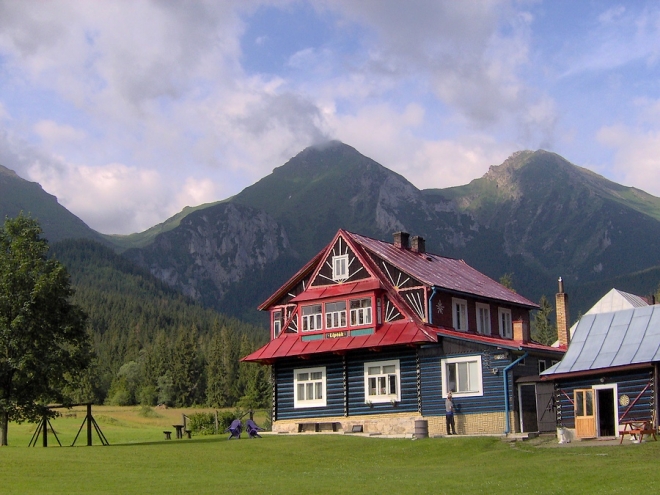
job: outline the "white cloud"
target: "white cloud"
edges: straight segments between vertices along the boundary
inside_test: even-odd
[[[447,187],[465,184],[487,172],[489,165],[501,163],[516,148],[510,143],[498,143],[492,138],[486,135],[474,133],[458,139],[429,140],[415,136],[413,130],[424,123],[424,110],[420,105],[410,104],[401,112],[397,112],[386,104],[363,108],[354,116],[336,116],[333,125],[334,132],[339,139],[357,148],[360,152],[404,176],[420,189]]]
[[[83,130],[77,129],[72,126],[64,124],[59,124],[51,120],[39,120],[34,126],[34,131],[42,140],[51,146],[60,142],[72,142],[70,141],[78,142],[83,140],[86,136],[86,132]]]
[[[615,154],[612,172],[615,180],[625,185],[636,187],[656,196],[660,196],[660,140],[660,130],[656,129],[650,130],[633,129],[620,125],[602,127],[597,136],[598,141],[603,145],[614,150]]]
[[[226,198],[258,180],[306,146],[335,137],[409,178],[417,187],[444,187],[469,182],[519,148],[553,148],[556,142],[584,147],[585,133],[581,122],[561,120],[571,102],[558,104],[561,94],[541,74],[590,70],[594,67],[621,67],[632,60],[644,60],[650,73],[655,66],[660,17],[652,4],[646,8],[592,9],[591,32],[574,34],[565,43],[590,41],[570,52],[562,51],[541,71],[537,65],[544,39],[535,39],[536,17],[549,4],[508,0],[473,1],[309,0],[309,4],[285,0],[169,2],[144,0],[122,3],[65,1],[0,3],[0,162],[32,180],[43,180],[44,187],[91,225],[104,232],[126,232],[146,229],[187,205]],[[281,48],[275,31],[251,32],[246,28],[259,8],[286,8],[294,23],[296,10],[312,4],[329,37],[313,42],[305,38]],[[658,122],[651,118],[658,103],[635,105],[636,114],[619,133],[603,130],[600,137],[615,143],[618,162],[632,168],[633,149],[625,145],[626,134],[652,159]],[[278,73],[245,73],[241,42],[249,46],[267,45],[268,51],[288,61]],[[627,74],[608,74],[609,92],[632,87]],[[648,118],[636,128],[634,118]],[[656,74],[648,86],[655,89]]]
[[[86,213],[85,220],[88,225],[104,233],[130,233],[140,231],[163,220],[163,212],[168,218],[189,204],[200,204],[195,201],[208,202],[213,191],[213,184],[208,180],[196,180],[189,177],[182,185],[152,169],[139,169],[116,163],[93,167],[79,166],[63,163],[63,169],[58,173],[36,161],[29,170],[30,178],[42,184],[45,190],[55,194],[58,198],[59,202],[72,211],[82,211]]]

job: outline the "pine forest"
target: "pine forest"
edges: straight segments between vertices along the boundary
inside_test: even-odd
[[[86,312],[96,355],[94,363],[80,387],[70,392],[73,402],[89,401],[119,405],[153,405],[162,404],[178,407],[201,405],[220,408],[227,407],[259,408],[268,406],[270,399],[270,368],[240,362],[240,358],[266,342],[267,332],[262,328],[247,324],[203,307],[173,290],[102,244],[88,240],[65,240],[51,246],[50,254],[66,266],[76,292],[72,301]]]

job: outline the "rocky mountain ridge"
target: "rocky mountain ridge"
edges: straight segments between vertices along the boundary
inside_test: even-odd
[[[378,239],[391,240],[392,233],[400,229],[426,238],[428,251],[462,259],[495,279],[506,273],[513,273],[515,289],[534,300],[555,293],[557,276],[562,276],[574,296],[573,312],[584,309],[615,281],[620,289],[643,295],[654,291],[660,278],[654,277],[660,266],[660,200],[640,190],[621,186],[547,151],[519,151],[467,185],[444,189],[419,190],[406,179],[342,143],[334,141],[319,147],[307,148],[267,176],[235,196],[224,201],[192,208],[142,234],[131,236],[128,250],[123,255],[175,289],[211,307],[255,322],[255,307],[328,243],[339,227]]]

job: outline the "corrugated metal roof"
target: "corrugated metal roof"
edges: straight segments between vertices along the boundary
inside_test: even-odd
[[[430,253],[418,253],[411,250],[398,248],[392,244],[349,232],[343,232],[357,243],[381,258],[391,263],[408,274],[426,284],[461,293],[470,294],[526,306],[532,308],[537,308],[537,304],[512,291],[470,266],[463,260],[444,257]]]
[[[543,372],[543,377],[566,373],[572,373],[656,362],[660,360],[660,305],[642,307],[607,313],[586,314],[579,320],[565,356],[559,363]]]

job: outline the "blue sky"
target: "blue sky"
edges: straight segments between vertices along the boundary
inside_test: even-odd
[[[37,183],[92,227],[104,233],[127,233],[145,230],[188,206],[223,199],[254,183],[306,147],[328,139],[339,139],[408,179],[419,188],[456,186],[481,176],[519,149],[547,149],[617,182],[660,196],[660,3],[639,1],[389,0],[231,1],[0,1],[0,164]]]

